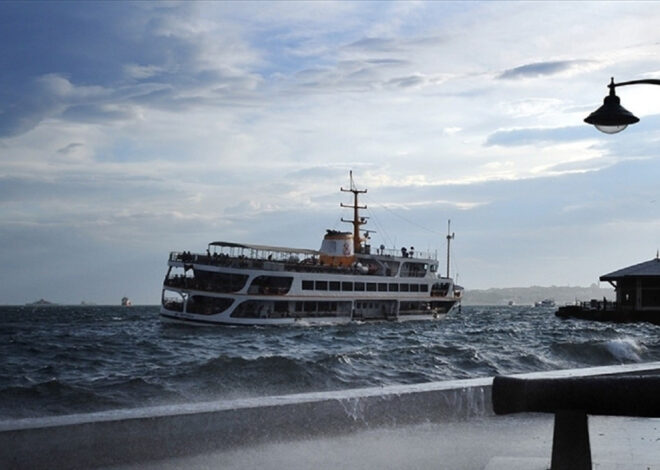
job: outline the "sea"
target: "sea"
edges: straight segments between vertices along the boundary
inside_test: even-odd
[[[80,306],[0,306],[0,420],[84,413],[108,410],[323,391],[483,377],[506,374],[655,361],[660,361],[660,326],[645,324],[615,324],[556,318],[554,308],[519,306],[464,306],[451,312],[444,320],[429,321],[360,323],[336,326],[238,327],[219,326],[195,327],[161,324],[157,306]]]

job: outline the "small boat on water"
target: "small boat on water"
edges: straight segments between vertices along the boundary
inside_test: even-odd
[[[535,302],[535,307],[555,307],[556,305],[555,301],[552,299],[543,299],[543,300]]]
[[[368,220],[360,215],[359,195],[367,191],[355,188],[351,174],[351,188],[340,190],[353,193],[353,205],[341,205],[353,209],[353,220],[343,220],[353,225],[353,232],[327,231],[319,250],[302,249],[218,241],[209,243],[205,253],[170,252],[167,272],[163,284],[160,315],[162,321],[191,324],[280,325],[301,322],[308,324],[336,324],[354,321],[442,319],[460,300],[464,289],[455,284],[451,277],[438,274],[439,262],[435,257],[411,249],[386,250],[382,245],[374,255],[368,242],[368,234],[360,236],[360,228]],[[448,244],[453,236],[447,235]]]

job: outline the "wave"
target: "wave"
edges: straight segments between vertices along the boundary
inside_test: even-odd
[[[623,362],[642,362],[640,355],[645,352],[645,348],[638,340],[631,338],[624,338],[606,342],[604,345],[605,349],[609,351],[612,357]]]
[[[619,338],[607,340],[592,340],[573,343],[560,342],[555,344],[551,349],[560,357],[574,365],[584,364],[597,366],[602,365],[620,364],[629,363],[638,363],[648,359],[643,358],[646,349],[638,339],[630,338]]]
[[[491,376],[526,372],[660,360],[659,326],[598,323],[558,320],[552,312],[543,309],[496,307],[466,307],[449,315],[445,321],[392,323],[388,322],[325,326],[262,328],[229,327],[207,328],[163,328],[158,321],[158,307],[131,308],[109,307],[50,308],[34,312],[19,308],[0,307],[0,342],[0,417],[38,416],[162,404],[284,394]]]

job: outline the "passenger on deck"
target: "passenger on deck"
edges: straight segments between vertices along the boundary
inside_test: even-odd
[[[407,249],[404,247],[402,247],[401,250],[402,257],[407,258],[408,256]]]

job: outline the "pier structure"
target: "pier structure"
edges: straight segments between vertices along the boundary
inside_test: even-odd
[[[660,257],[657,253],[655,258],[648,261],[623,268],[600,277],[600,281],[609,282],[616,290],[616,302],[601,301],[596,299],[577,305],[569,305],[560,307],[556,313],[558,317],[583,319],[598,321],[627,322],[636,322],[641,321],[660,324]]]

